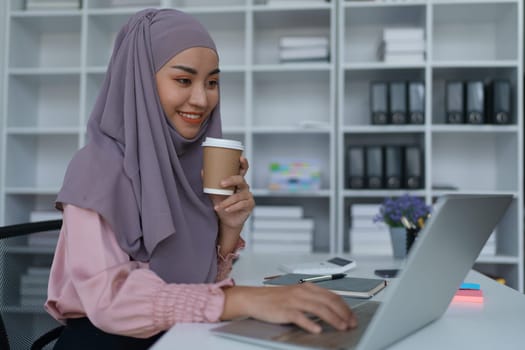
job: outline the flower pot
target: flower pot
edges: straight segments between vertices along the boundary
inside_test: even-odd
[[[407,249],[406,230],[402,227],[391,227],[389,228],[393,253],[394,258],[399,259],[403,259],[406,257]]]

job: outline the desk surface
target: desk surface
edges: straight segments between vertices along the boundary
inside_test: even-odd
[[[461,349],[492,350],[501,347],[508,349],[525,349],[525,295],[498,283],[472,270],[464,281],[480,283],[485,296],[483,304],[465,303],[453,303],[441,318],[424,328],[393,345],[390,349]],[[209,329],[214,328],[218,324],[176,324],[151,348],[155,350],[182,349],[197,347],[201,349],[230,350],[260,349],[262,347],[219,337],[210,333]],[[277,267],[280,262],[302,262],[311,260],[315,261],[329,257],[328,255],[320,254],[306,256],[294,255],[254,254],[244,253],[234,267],[232,275],[238,285],[261,285],[263,277],[279,273]],[[366,257],[352,256],[357,262],[357,267],[349,272],[348,276],[374,277],[373,270],[381,268],[399,268],[400,262],[387,257]],[[373,300],[382,300],[384,292],[380,292]]]

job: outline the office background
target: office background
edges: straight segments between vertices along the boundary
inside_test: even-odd
[[[377,205],[386,197],[407,193],[423,197],[429,204],[442,193],[513,193],[515,200],[493,237],[493,253],[482,255],[475,266],[479,271],[504,278],[509,286],[524,292],[523,185],[523,5],[519,0],[467,0],[331,1],[299,0],[283,3],[278,0],[157,0],[155,6],[180,8],[192,13],[208,27],[217,43],[221,57],[222,112],[225,137],[243,141],[251,166],[248,178],[259,206],[269,206],[269,212],[286,205],[294,208],[286,234],[302,229],[301,244],[257,242],[256,230],[272,230],[272,221],[251,219],[244,233],[250,249],[264,251],[307,249],[317,252],[342,253],[362,253],[369,247],[352,239],[351,233],[359,221],[354,215],[361,209],[370,217],[370,205]],[[83,0],[81,9],[26,10],[26,0],[8,0],[0,6],[1,33],[0,40],[0,224],[14,224],[45,216],[51,209],[65,169],[72,154],[86,142],[85,125],[102,81],[116,31],[138,7],[120,6],[124,1]],[[511,90],[511,105],[508,123],[449,123],[447,111],[447,84],[452,81],[466,83],[473,81],[509,81]],[[395,154],[411,147],[420,151],[419,182],[414,186],[401,183],[398,187],[382,183],[376,188],[354,186],[350,181],[350,149],[372,150],[377,145]],[[381,112],[381,106],[372,102],[373,86],[380,82],[389,90],[397,82],[422,84],[425,94],[421,122],[409,122],[394,125],[373,120],[373,112]],[[1,257],[4,271],[15,264],[20,271],[48,265],[54,248],[38,246],[23,241],[5,248]],[[381,49],[383,30],[400,27],[418,28],[423,35],[421,51],[409,57],[389,55]],[[21,305],[20,281],[13,281],[9,288],[0,291],[3,304],[9,299],[11,316],[34,325],[36,335],[47,318],[39,306]],[[282,37],[326,37],[321,49],[304,48],[294,52],[283,48]],[[305,178],[304,188],[289,186],[285,169],[292,167]],[[418,30],[402,35],[415,35],[417,42]]]

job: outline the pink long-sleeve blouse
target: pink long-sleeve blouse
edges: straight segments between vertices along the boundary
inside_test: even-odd
[[[121,249],[116,240],[114,232],[98,213],[71,205],[65,205],[63,215],[63,223],[51,270],[48,289],[48,298],[44,308],[58,321],[63,322],[69,318],[88,317],[93,324],[105,332],[141,338],[149,337],[168,329],[177,322],[217,322],[224,308],[224,294],[221,287],[233,286],[233,280],[228,278],[235,254],[230,254],[226,257],[219,257],[217,284],[168,284],[148,268],[148,264],[130,260],[128,255]],[[238,249],[244,247],[244,241],[239,239]]]

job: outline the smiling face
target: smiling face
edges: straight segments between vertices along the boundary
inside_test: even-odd
[[[156,80],[160,101],[165,114],[180,135],[187,139],[192,139],[197,135],[202,125],[217,105],[219,100],[219,90],[218,86],[219,80],[218,57],[212,49],[200,47],[195,47],[184,50],[169,60],[156,74]]]

